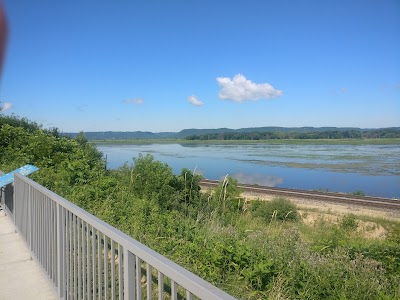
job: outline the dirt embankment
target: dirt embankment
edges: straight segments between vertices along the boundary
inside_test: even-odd
[[[300,214],[304,223],[311,226],[322,220],[334,224],[339,224],[344,216],[347,215],[352,214],[356,216],[364,216],[376,218],[382,218],[395,221],[400,221],[400,211],[396,211],[385,209],[355,205],[351,205],[340,203],[336,203],[298,198],[287,198],[297,205]],[[358,219],[356,224],[358,224],[357,231],[368,238],[375,239],[384,239],[387,232],[385,228],[377,223],[372,221],[366,221]],[[269,201],[277,197],[263,194],[245,192],[241,194],[247,201],[256,200],[260,200]]]

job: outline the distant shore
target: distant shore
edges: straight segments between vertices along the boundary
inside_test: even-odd
[[[118,145],[163,144],[190,144],[199,145],[203,144],[230,145],[253,144],[275,144],[280,145],[285,144],[292,145],[290,144],[307,145],[400,145],[400,138],[381,138],[379,139],[281,139],[259,140],[196,140],[174,139],[135,139],[113,140],[91,140],[89,141],[97,145]]]

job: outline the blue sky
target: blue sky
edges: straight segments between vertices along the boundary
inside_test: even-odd
[[[180,0],[117,1],[93,0],[78,1],[4,0],[10,28],[8,45],[0,88],[0,100],[5,109],[2,113],[23,116],[41,123],[46,127],[56,126],[62,131],[178,131],[185,128],[235,128],[269,126],[347,126],[368,128],[400,126],[400,0],[329,1],[205,0],[200,1]]]

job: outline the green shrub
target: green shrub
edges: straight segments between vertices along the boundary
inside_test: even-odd
[[[358,222],[353,214],[346,214],[342,219],[340,223],[340,227],[345,230],[350,231],[354,231],[356,230],[358,226]]]
[[[355,196],[365,196],[365,192],[361,190],[356,190],[358,191],[354,191],[353,193],[350,193]]]
[[[271,201],[253,201],[251,209],[252,215],[256,217],[260,217],[264,219],[266,223],[276,220],[281,221],[298,221],[299,217],[296,205],[286,199],[282,198],[276,198]]]

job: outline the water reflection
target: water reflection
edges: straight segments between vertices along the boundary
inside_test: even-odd
[[[152,154],[154,158],[170,165],[176,175],[180,173],[183,167],[193,171],[197,166],[196,173],[202,173],[207,179],[219,179],[229,173],[240,182],[244,183],[312,190],[318,189],[342,192],[353,192],[357,190],[361,190],[370,195],[400,198],[400,147],[396,145],[356,145],[273,145],[259,144],[243,145],[161,144],[148,144],[146,145],[99,145],[98,149],[108,156],[108,168],[117,168],[126,162],[131,163],[133,158],[141,154]]]
[[[273,187],[284,183],[284,179],[281,177],[276,176],[272,175],[256,174],[240,173],[236,173],[231,175],[234,178],[238,180],[238,182],[245,184],[256,184],[264,186]]]

